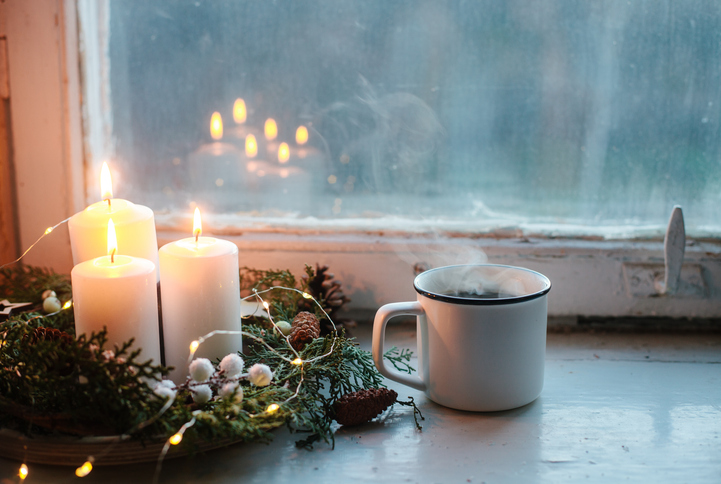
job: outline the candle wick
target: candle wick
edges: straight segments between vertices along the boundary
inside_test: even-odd
[[[111,198],[107,198],[106,200],[108,204],[108,209],[111,210]]]
[[[116,251],[116,249],[113,249],[111,252],[110,256],[111,258],[111,263],[114,263],[114,255]]]
[[[194,236],[195,234],[195,238],[196,246],[197,246],[200,234],[201,233],[200,230],[196,230]]]

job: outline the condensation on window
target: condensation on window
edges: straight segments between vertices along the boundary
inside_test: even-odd
[[[320,226],[475,231],[504,230],[561,235],[569,233],[617,237],[661,235],[674,204],[684,208],[688,233],[697,237],[721,234],[721,7],[718,1],[588,2],[500,0],[476,1],[400,0],[204,1],[107,0],[105,48],[108,64],[105,89],[113,141],[112,163],[124,182],[118,192],[152,207],[160,216],[190,213],[194,206],[245,225],[257,220]]]

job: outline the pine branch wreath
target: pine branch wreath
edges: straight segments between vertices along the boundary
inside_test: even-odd
[[[39,311],[42,293],[50,288],[64,302],[72,296],[69,278],[47,270],[20,265],[0,270],[0,299],[29,301],[35,305],[28,311],[13,315],[0,325],[0,428],[9,428],[30,435],[61,433],[73,435],[113,435],[128,434],[137,439],[167,439],[183,428],[186,446],[197,440],[265,441],[273,437],[270,430],[285,425],[292,430],[309,433],[298,445],[310,445],[318,440],[333,443],[334,406],[344,395],[383,387],[383,379],[374,366],[371,356],[341,330],[305,341],[303,346],[294,349],[268,318],[254,317],[243,322],[244,340],[250,344],[241,356],[246,366],[265,365],[272,370],[272,381],[265,386],[255,385],[246,378],[228,379],[216,361],[214,366],[215,376],[208,382],[209,400],[199,404],[193,400],[198,388],[188,384],[162,388],[159,384],[170,370],[145,360],[140,350],[130,351],[131,341],[109,349],[105,331],[75,338],[72,308],[48,315]],[[306,266],[307,278],[298,281],[288,270],[266,271],[244,268],[241,272],[241,290],[247,294],[277,286],[294,289],[265,293],[270,317],[290,321],[308,304],[308,280],[314,280],[312,267]],[[391,349],[386,358],[397,367],[410,371],[410,352]],[[321,301],[312,311],[318,318],[326,318],[332,308]]]

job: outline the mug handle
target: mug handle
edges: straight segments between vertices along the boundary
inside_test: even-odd
[[[421,378],[416,375],[406,375],[395,370],[391,370],[386,366],[383,358],[385,338],[385,331],[387,323],[394,317],[402,315],[425,315],[424,311],[420,303],[416,302],[404,302],[400,303],[393,303],[382,306],[377,312],[374,319],[372,345],[372,354],[375,365],[381,374],[390,379],[411,387],[420,391],[426,391],[427,385]]]

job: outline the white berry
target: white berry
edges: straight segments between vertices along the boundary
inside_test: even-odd
[[[243,371],[244,366],[244,362],[242,358],[235,353],[231,353],[226,356],[222,359],[220,363],[219,368],[225,372],[225,376],[231,378],[239,374]]]
[[[60,311],[62,307],[60,300],[57,297],[51,296],[44,299],[43,304],[43,310],[47,313],[52,313]]]
[[[215,370],[211,362],[206,358],[197,358],[190,363],[189,369],[190,375],[193,380],[197,382],[202,382],[206,381],[211,377]]]
[[[41,298],[44,300],[50,297],[55,297],[58,295],[52,290],[48,289],[43,292]]]
[[[272,380],[273,375],[272,372],[268,366],[264,364],[255,364],[250,368],[248,377],[251,383],[255,385],[260,387],[269,385]]]
[[[292,330],[292,326],[289,322],[285,321],[279,321],[275,324],[284,336],[288,336]]]
[[[192,395],[193,401],[197,404],[203,404],[208,402],[212,397],[212,391],[209,385],[200,385],[192,388]]]

